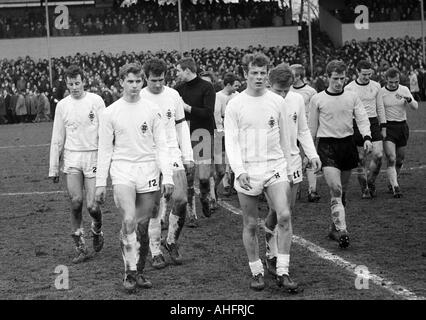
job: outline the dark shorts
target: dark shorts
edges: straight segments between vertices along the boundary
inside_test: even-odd
[[[382,137],[380,125],[377,117],[372,117],[374,118],[369,118],[370,123],[370,127],[372,140],[373,142],[378,141],[382,141],[383,139],[383,135]],[[364,139],[359,130],[355,120],[353,120],[354,135],[354,139],[357,146],[359,147],[363,147],[364,143]]]
[[[409,135],[409,128],[406,122],[406,121],[399,122],[395,121],[388,121],[387,123],[386,136],[385,141],[389,141],[393,142],[396,146],[397,147],[402,147],[406,146],[408,141]]]
[[[319,138],[318,147],[318,154],[322,163],[322,167],[334,167],[342,171],[346,171],[351,170],[357,167],[359,159],[358,154],[357,148],[354,141],[353,136],[349,136],[341,139],[335,138]]]

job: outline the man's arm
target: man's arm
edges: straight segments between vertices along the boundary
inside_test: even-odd
[[[280,108],[281,109],[279,121],[280,133],[280,145],[283,152],[287,167],[286,169],[287,171],[287,175],[291,175],[291,153],[290,149],[291,147],[289,125],[288,120],[289,122],[289,117],[287,116],[283,110],[285,110],[289,107],[285,106]],[[287,104],[283,99],[282,100],[282,104]]]
[[[311,133],[308,126],[306,116],[304,102],[302,97],[299,102],[300,108],[300,112],[299,116],[298,127],[297,138],[302,146],[305,153],[308,159],[310,160],[314,158],[319,158],[315,148]]]
[[[225,112],[224,126],[225,138],[225,147],[226,153],[230,166],[235,175],[236,180],[242,173],[247,173],[244,168],[241,156],[241,149],[238,138],[239,134],[239,130],[236,113],[234,111],[234,107],[238,107],[235,105],[228,105]]]
[[[190,131],[187,123],[185,119],[183,104],[181,97],[179,95],[176,105],[176,120],[175,118],[176,123],[175,127],[179,145],[181,150],[184,162],[194,161],[193,156],[193,151],[191,143]]]
[[[66,132],[63,118],[62,113],[62,105],[58,105],[58,108],[56,109],[53,126],[51,142],[50,150],[49,173],[49,177],[59,177],[59,166],[60,158],[62,154],[65,142],[66,136]]]
[[[316,138],[319,125],[319,113],[318,104],[316,103],[316,99],[319,95],[315,95],[311,100],[309,106],[309,113],[308,111],[309,117],[308,116],[309,121],[308,126],[314,142]]]
[[[96,187],[106,187],[109,170],[113,152],[114,130],[110,113],[107,113],[106,110],[100,114],[99,127],[99,134],[98,153],[97,164],[96,183]]]
[[[355,102],[354,115],[355,119],[360,132],[364,140],[370,140],[371,142],[371,135],[370,124],[369,120],[368,115],[362,102],[358,96],[356,96],[355,99],[354,104]]]

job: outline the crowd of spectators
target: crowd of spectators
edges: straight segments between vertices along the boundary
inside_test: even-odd
[[[357,15],[355,12],[355,8],[359,5],[364,5],[368,8],[369,18],[370,22],[398,21],[417,20],[421,20],[421,12],[419,0],[383,0],[379,1],[371,0],[344,0],[344,9],[338,9],[331,11],[338,19],[344,23],[349,23],[354,22]]]
[[[52,58],[52,87],[50,85],[47,59],[35,61],[28,57],[12,60],[0,59],[0,122],[41,121],[53,118],[56,103],[68,94],[63,76],[65,69],[71,64],[78,64],[84,69],[86,77],[86,89],[102,96],[107,106],[119,98],[121,89],[119,84],[118,73],[120,66],[129,62],[142,62],[154,56],[164,59],[169,67],[166,76],[166,84],[175,87],[176,74],[175,65],[181,55],[178,51],[138,52],[114,54],[102,52],[95,53],[79,53],[73,56]],[[384,73],[390,67],[397,67],[401,72],[401,84],[408,86],[419,100],[425,100],[426,88],[426,72],[422,63],[421,40],[407,37],[402,38],[379,39],[362,42],[350,41],[338,49],[326,44],[326,36],[317,34],[314,38],[318,40],[324,38],[324,41],[316,41],[313,48],[314,62],[314,73],[310,75],[309,51],[307,45],[303,42],[298,46],[286,46],[266,47],[259,45],[241,49],[231,47],[212,49],[194,49],[183,54],[192,56],[197,62],[200,71],[212,72],[216,80],[216,87],[220,90],[222,74],[232,72],[239,76],[244,86],[244,75],[241,66],[241,58],[247,53],[262,52],[270,57],[272,66],[285,62],[289,64],[298,63],[304,65],[307,71],[307,81],[319,91],[327,88],[327,78],[324,71],[327,62],[333,59],[341,59],[348,64],[347,82],[356,77],[355,65],[359,60],[366,59],[372,62],[375,72],[373,79],[385,85]],[[29,100],[37,100],[34,104]]]
[[[73,6],[69,8],[69,29],[57,29],[54,25],[53,10],[50,19],[50,35],[55,36],[69,36],[90,35],[165,32],[179,31],[178,7],[176,3],[162,4],[156,1],[140,1],[129,7],[120,7],[121,0],[117,0],[114,6],[109,9],[86,10]],[[193,4],[190,0],[182,0],[182,31],[207,30],[281,26],[293,24],[291,9],[286,6],[280,9],[278,1],[265,2],[243,1],[237,3],[209,2]],[[0,15],[0,38],[42,37],[46,35],[45,22],[43,8],[26,8],[18,15],[5,14],[4,16]]]

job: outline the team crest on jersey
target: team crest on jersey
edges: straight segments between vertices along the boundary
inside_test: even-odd
[[[93,122],[94,118],[95,118],[95,114],[94,114],[93,110],[91,110],[88,116],[91,122]]]
[[[269,125],[272,129],[274,127],[275,123],[275,119],[271,116],[268,122]]]
[[[295,111],[294,114],[293,113],[292,118],[295,124],[297,121],[297,114]]]
[[[166,115],[169,121],[172,117],[172,113],[170,109],[168,109],[166,113]]]
[[[148,126],[146,122],[144,122],[141,126],[140,128],[142,132],[142,134],[145,134],[148,129]]]

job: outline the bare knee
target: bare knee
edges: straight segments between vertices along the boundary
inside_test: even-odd
[[[342,195],[342,185],[340,184],[334,183],[330,185],[330,192],[332,197],[341,197]]]
[[[290,228],[291,216],[290,211],[288,210],[282,210],[278,216],[277,221],[278,225],[285,230],[287,230]]]
[[[137,223],[135,219],[129,217],[125,217],[123,220],[122,225],[122,229],[124,234],[130,234],[136,231]]]
[[[388,161],[388,166],[395,166],[396,162],[396,156],[394,155],[388,155],[387,159]]]
[[[255,235],[257,231],[257,221],[250,221],[245,223],[244,228],[245,231],[250,233],[251,235]]]
[[[71,196],[70,198],[71,202],[71,206],[73,210],[77,211],[81,211],[82,209],[83,204],[83,200],[81,196]]]

